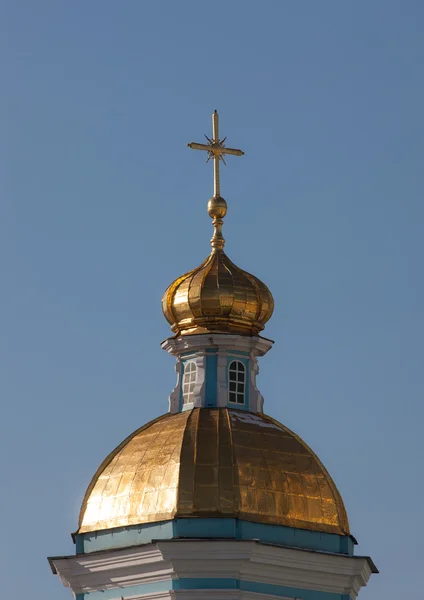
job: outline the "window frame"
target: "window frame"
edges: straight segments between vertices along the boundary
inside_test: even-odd
[[[188,360],[184,365],[182,381],[181,387],[182,393],[182,405],[185,406],[194,402],[194,392],[197,381],[198,370],[196,362],[192,360]],[[187,387],[187,391],[185,391],[186,385]]]
[[[233,405],[238,406],[246,406],[246,400],[247,372],[246,365],[241,360],[235,359],[228,364],[227,375],[228,373],[228,402]],[[241,386],[242,391],[239,390]],[[231,367],[235,366],[235,368]]]

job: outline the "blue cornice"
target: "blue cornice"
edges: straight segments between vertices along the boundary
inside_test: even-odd
[[[76,535],[76,553],[83,553],[149,543],[155,540],[165,540],[180,538],[203,539],[260,540],[261,542],[283,546],[349,555],[353,555],[354,539],[353,537],[275,525],[256,523],[234,518],[179,518],[168,521],[99,531]]]
[[[186,590],[239,590],[261,594],[267,594],[279,597],[307,600],[350,600],[349,595],[306,589],[294,588],[259,582],[249,581],[232,578],[179,578],[181,579],[170,580],[115,589],[117,588],[76,595],[78,600],[114,600],[118,597],[124,598],[175,590],[181,591]]]

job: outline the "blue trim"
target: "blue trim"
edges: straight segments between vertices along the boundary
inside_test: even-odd
[[[217,353],[213,354],[206,354],[205,388],[205,407],[217,407]]]
[[[80,534],[76,534],[76,553],[88,553],[99,550],[107,550],[116,548],[150,543],[154,540],[168,540],[174,538],[174,525],[172,520],[155,523],[150,523],[127,527],[117,528],[90,533]]]
[[[172,520],[120,528],[76,535],[76,547],[77,553],[89,553],[95,551],[148,543],[154,540],[160,540],[180,538],[250,540],[256,540],[277,545],[308,549],[339,554],[353,555],[354,547],[353,537],[275,525],[257,523],[233,518],[178,518]]]
[[[240,581],[233,578],[181,578],[174,581],[174,589],[182,590],[218,589],[224,590],[233,589],[240,589],[239,585]]]
[[[343,600],[343,595],[341,594],[323,591],[307,590],[299,588],[294,588],[264,583],[246,581],[240,580],[240,590],[262,594],[271,594],[277,596],[285,596],[287,597],[305,600]]]
[[[243,591],[293,598],[305,600],[350,600],[348,595],[322,591],[308,590],[258,582],[245,581],[234,578],[181,578],[179,579],[158,582],[91,592],[77,595],[77,600],[114,600],[121,597],[126,598],[137,595],[143,595],[151,593],[175,590],[204,590],[208,589],[223,590],[228,590],[239,589]]]
[[[258,582],[253,582],[229,578],[182,578],[178,580],[175,580],[173,589],[183,590],[184,589],[198,590],[205,589],[219,589],[226,590],[235,589],[262,594],[267,594],[305,600],[344,600],[343,595],[336,593],[322,591],[308,590]]]
[[[75,548],[76,554],[81,554],[85,553],[85,535],[88,535],[86,534],[76,534],[75,537]],[[97,532],[95,532],[91,535],[95,535],[97,539]],[[103,532],[98,532],[101,533]]]

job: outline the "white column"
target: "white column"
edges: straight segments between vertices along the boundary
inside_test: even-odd
[[[180,398],[182,378],[181,376],[182,372],[182,363],[180,357],[177,357],[176,363],[174,367],[177,374],[177,379],[176,384],[174,388],[169,396],[169,413],[175,413],[179,412],[180,408]]]

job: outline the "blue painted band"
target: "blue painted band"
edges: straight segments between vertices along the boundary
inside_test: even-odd
[[[352,536],[344,536],[321,532],[298,529],[284,526],[256,523],[234,518],[179,518],[172,520],[120,528],[76,535],[76,553],[83,553],[149,543],[155,540],[164,540],[178,538],[211,539],[249,540],[254,539],[278,545],[342,554],[353,555],[354,544]]]
[[[169,580],[158,582],[92,592],[77,596],[77,600],[114,600],[130,598],[137,595],[143,595],[174,590],[231,590],[238,589],[244,591],[260,594],[266,594],[289,598],[307,600],[345,600],[350,597],[343,594],[323,591],[308,590],[258,582],[254,582],[230,578],[181,578],[179,579]]]
[[[323,591],[308,590],[258,582],[242,581],[240,583],[240,590],[261,594],[267,594],[305,600],[343,600],[343,595],[341,594]]]

